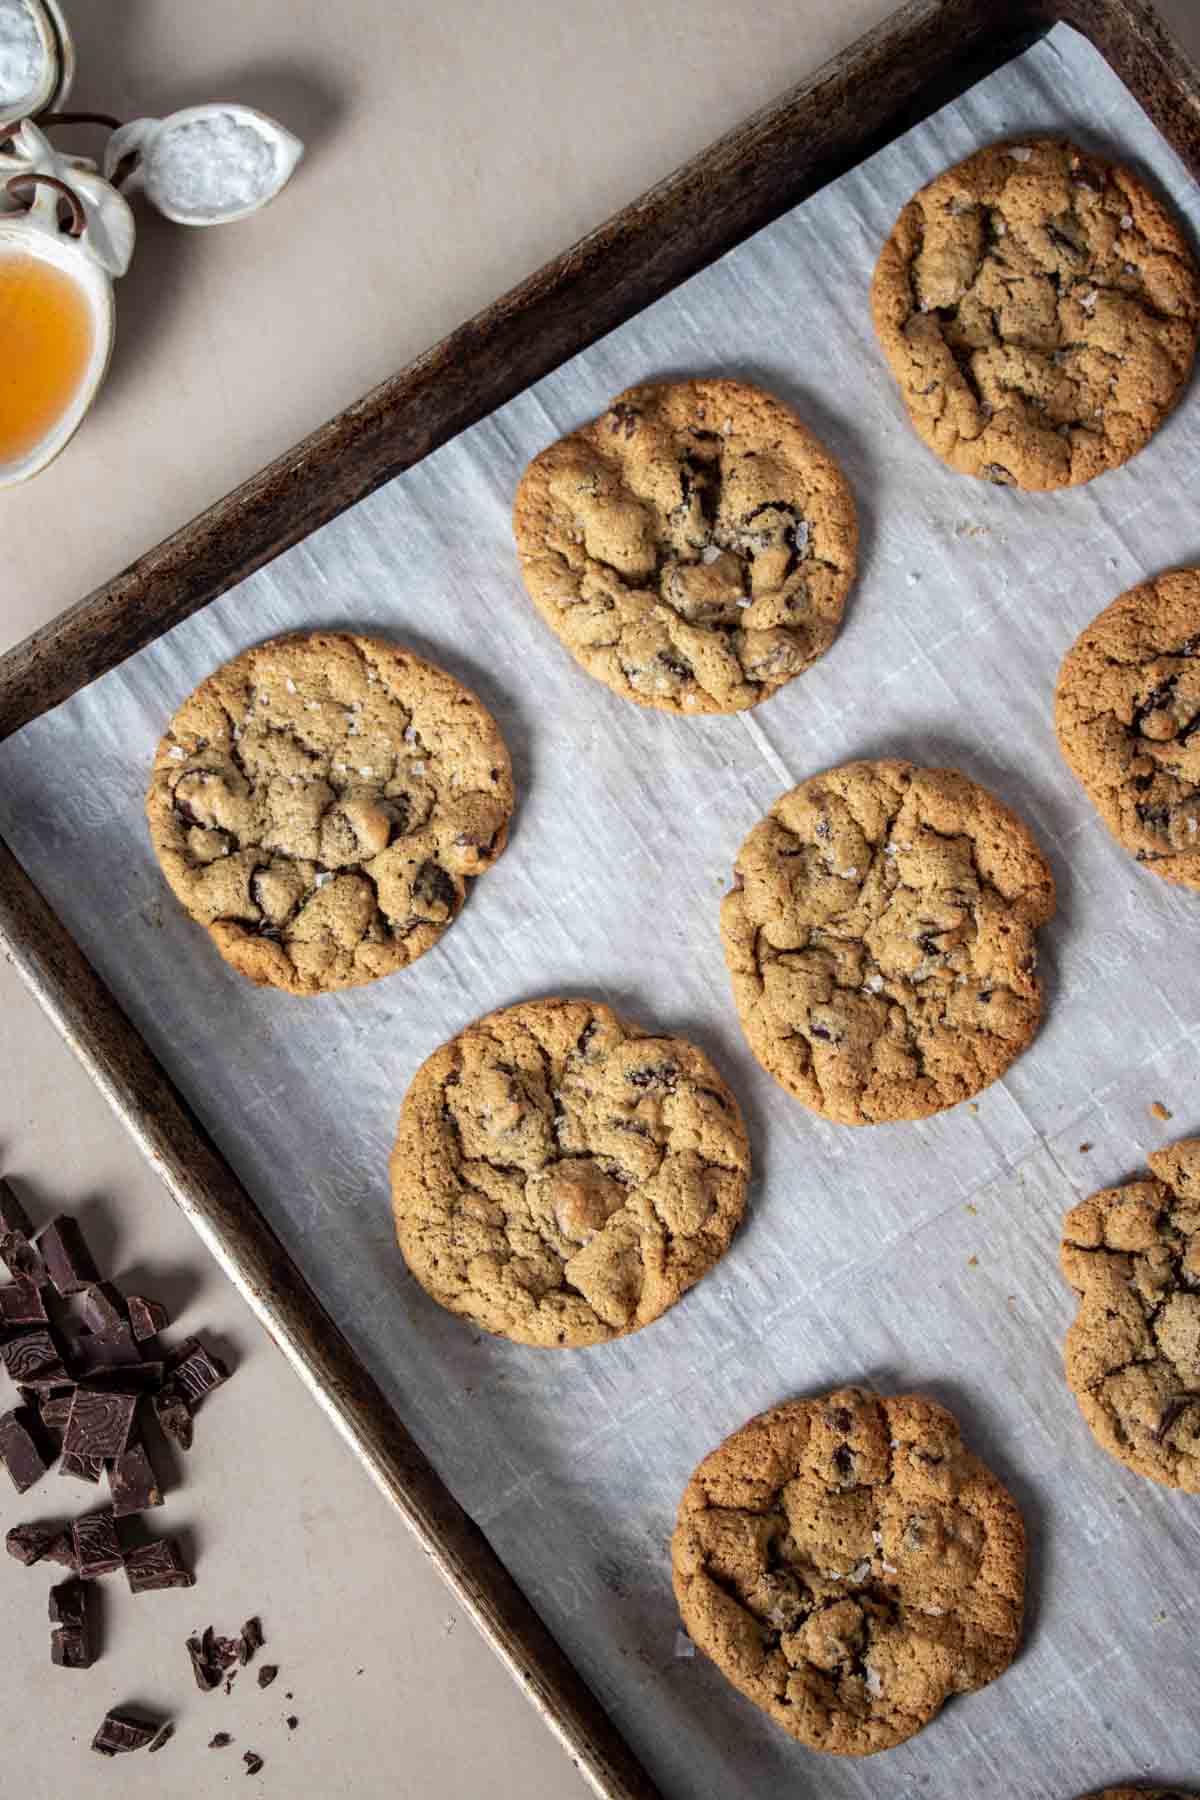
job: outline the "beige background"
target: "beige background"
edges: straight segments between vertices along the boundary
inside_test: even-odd
[[[722,0],[442,2],[436,9],[407,0],[205,0],[67,0],[82,60],[74,102],[135,117],[210,98],[241,98],[276,114],[309,142],[310,156],[281,202],[261,217],[217,232],[188,232],[139,213],[140,249],[120,292],[118,348],[110,380],[84,432],[61,460],[27,489],[1,494],[0,648],[33,630],[727,128],[782,91],[891,10],[887,0],[758,0],[747,10]],[[62,1206],[79,1210],[106,1268],[168,1301],[183,1328],[206,1328],[237,1360],[237,1380],[211,1400],[154,1528],[179,1530],[197,1563],[197,1589],[133,1599],[106,1581],[103,1658],[87,1675],[49,1669],[44,1573],[0,1558],[6,1689],[0,1754],[19,1757],[30,1800],[122,1790],[132,1796],[209,1796],[243,1779],[242,1751],[263,1754],[262,1790],[277,1796],[572,1800],[586,1788],[196,1240],[8,967],[0,967],[0,1168],[21,1178],[37,1222]],[[259,1611],[282,1675],[266,1693],[243,1674],[232,1695],[201,1696],[191,1682],[182,1640],[198,1624],[230,1631]],[[176,1718],[177,1737],[160,1756],[104,1765],[85,1748],[105,1707],[125,1701]],[[86,1504],[76,1483],[60,1497],[52,1477],[23,1500],[0,1486],[0,1526]],[[1200,59],[1197,0],[1161,0],[1161,10]],[[237,1740],[224,1751],[204,1747],[218,1729]]]

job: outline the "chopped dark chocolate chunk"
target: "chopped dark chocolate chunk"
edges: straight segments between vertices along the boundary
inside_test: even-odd
[[[115,1458],[123,1453],[131,1432],[137,1403],[137,1395],[113,1389],[79,1386],[75,1391],[63,1443],[63,1456]]]
[[[83,1291],[81,1309],[83,1320],[90,1333],[101,1334],[111,1331],[118,1331],[127,1323],[124,1301],[118,1290],[109,1282],[95,1282]]]
[[[155,1336],[169,1324],[167,1309],[161,1303],[139,1296],[129,1296],[126,1301],[129,1320],[134,1336],[139,1342]]]
[[[162,1726],[154,1740],[148,1747],[148,1753],[154,1753],[162,1749],[174,1734],[174,1725],[169,1722]]]
[[[224,1671],[231,1669],[240,1662],[241,1640],[217,1635],[211,1642],[211,1655],[218,1666]]]
[[[257,1752],[247,1751],[243,1756],[247,1774],[254,1775],[260,1771],[265,1761]]]
[[[22,1385],[40,1388],[71,1385],[71,1376],[62,1363],[57,1343],[48,1329],[35,1329],[23,1332],[0,1345],[0,1356],[11,1379]]]
[[[169,1355],[167,1365],[170,1384],[185,1400],[191,1409],[195,1409],[208,1393],[228,1379],[229,1372],[224,1363],[192,1336]]]
[[[49,1464],[32,1432],[33,1416],[26,1408],[17,1408],[0,1416],[0,1455],[18,1492],[24,1492],[44,1474]]]
[[[209,1742],[208,1748],[223,1748],[228,1746],[234,1742],[233,1737],[229,1733],[222,1731],[218,1731]]]
[[[124,1559],[125,1569],[130,1589],[134,1594],[161,1589],[194,1586],[195,1577],[184,1565],[178,1542],[172,1538],[161,1538],[127,1552]]]
[[[50,1436],[56,1448],[61,1449],[73,1400],[74,1388],[59,1391],[53,1391],[37,1395],[36,1402],[39,1422],[45,1432]]]
[[[152,1394],[158,1390],[162,1379],[163,1363],[156,1361],[95,1367],[82,1377],[91,1386],[106,1390],[138,1394]],[[89,1339],[89,1343],[100,1344],[100,1339]]]
[[[41,1560],[62,1534],[62,1526],[53,1522],[37,1522],[11,1527],[6,1535],[5,1544],[9,1555],[28,1567]]]
[[[240,1659],[242,1663],[247,1663],[258,1649],[264,1646],[266,1641],[263,1633],[260,1619],[256,1616],[247,1619],[241,1630],[241,1652]]]
[[[64,1528],[44,1552],[44,1560],[58,1564],[73,1571],[75,1570],[74,1540],[69,1526]]]
[[[102,1755],[110,1757],[140,1750],[151,1745],[159,1731],[158,1726],[125,1712],[113,1710],[107,1713],[92,1739],[91,1748]]]
[[[2,1230],[0,1234],[0,1257],[12,1278],[30,1280],[40,1288],[47,1284],[48,1276],[42,1256],[26,1235],[18,1231]]]
[[[156,1419],[165,1436],[175,1442],[180,1449],[187,1451],[192,1447],[194,1427],[190,1410],[184,1397],[169,1383],[152,1396],[152,1404]]]
[[[260,1688],[265,1688],[272,1684],[277,1677],[279,1672],[278,1665],[266,1664],[260,1668],[257,1679]]]
[[[129,1324],[125,1322],[118,1327],[100,1333],[84,1330],[80,1332],[71,1348],[71,1359],[77,1374],[83,1379],[99,1371],[136,1369],[142,1365],[141,1351]],[[163,1371],[158,1364],[159,1375]]]
[[[7,1332],[26,1326],[47,1325],[48,1319],[41,1291],[35,1281],[21,1277],[7,1284],[0,1285],[0,1331]]]
[[[60,1476],[69,1476],[93,1484],[98,1484],[105,1468],[103,1459],[95,1455],[83,1455],[63,1450],[60,1458],[58,1472]]]
[[[28,1238],[33,1236],[31,1222],[15,1192],[7,1180],[0,1176],[0,1230],[6,1233],[14,1232]]]
[[[124,1556],[118,1535],[113,1512],[108,1509],[81,1516],[72,1526],[74,1552],[79,1575],[84,1578],[91,1578],[120,1569],[124,1564]]]
[[[51,1624],[80,1629],[86,1628],[88,1594],[83,1582],[77,1579],[71,1579],[50,1587],[48,1599],[48,1617]]]
[[[57,1293],[63,1296],[77,1293],[101,1279],[76,1220],[60,1214],[48,1224],[37,1237],[36,1244],[44,1260],[49,1278]]]
[[[204,1692],[212,1691],[220,1684],[221,1672],[214,1664],[209,1654],[207,1640],[211,1639],[211,1627],[206,1632],[203,1640],[194,1634],[185,1641],[197,1686]]]
[[[144,1445],[135,1438],[109,1468],[108,1475],[114,1517],[125,1517],[163,1504],[163,1496]]]
[[[51,1631],[51,1660],[57,1666],[75,1668],[89,1668],[93,1660],[90,1637],[88,1610],[88,1592],[84,1583],[75,1578],[51,1587],[49,1595],[48,1614],[51,1625],[57,1628]]]
[[[93,1660],[87,1633],[73,1628],[58,1628],[51,1631],[51,1661],[55,1666],[84,1669],[91,1668]]]

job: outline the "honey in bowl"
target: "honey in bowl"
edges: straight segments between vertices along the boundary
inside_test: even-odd
[[[69,411],[86,377],[93,350],[93,317],[84,288],[68,274],[44,258],[21,251],[6,250],[0,254],[0,468],[25,457],[37,448]]]

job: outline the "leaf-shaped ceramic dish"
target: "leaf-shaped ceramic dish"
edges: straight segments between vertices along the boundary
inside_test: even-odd
[[[116,130],[108,141],[104,156],[104,174],[126,193],[143,189],[149,202],[168,219],[185,225],[202,226],[231,222],[254,213],[281,192],[303,154],[303,143],[279,124],[253,108],[231,103],[213,103],[188,108],[162,119],[136,119]]]
[[[23,119],[51,107],[60,107],[69,92],[75,69],[75,47],[57,0],[0,0],[0,133]]]

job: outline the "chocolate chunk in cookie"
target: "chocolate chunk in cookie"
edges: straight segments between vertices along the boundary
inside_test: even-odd
[[[417,1071],[404,1102],[391,1168],[394,1215],[401,1249],[420,1284],[444,1307],[516,1342],[557,1348],[601,1343],[650,1323],[692,1286],[724,1253],[742,1216],[750,1157],[738,1103],[705,1055],[683,1039],[650,1034],[622,1021],[599,1002],[544,999],[493,1012],[442,1047]]]
[[[488,869],[504,849],[514,797],[509,757],[494,721],[474,695],[445,673],[394,644],[337,632],[286,636],[245,651],[201,684],[176,714],[157,752],[146,805],[152,840],[167,880],[190,915],[207,928],[221,954],[251,980],[299,994],[316,994],[360,984],[402,969],[435,944],[462,907],[468,879]]]
[[[812,778],[783,796],[744,841],[736,863],[736,884],[722,904],[722,937],[743,1029],[760,1064],[803,1103],[839,1123],[860,1124],[924,1117],[968,1098],[999,1077],[1032,1038],[1042,1011],[1034,932],[1054,914],[1052,873],[1024,824],[996,798],[955,770],[921,770],[901,761],[854,762]]]
[[[586,670],[628,699],[676,713],[734,712],[752,706],[810,666],[833,642],[856,567],[857,527],[853,499],[837,464],[789,408],[757,388],[731,380],[700,380],[629,388],[603,416],[542,451],[526,471],[515,499],[514,527],[525,583],[542,616]]]
[[[686,1631],[738,1690],[793,1736],[817,1750],[861,1756],[898,1745],[930,1721],[950,1695],[975,1691],[1002,1674],[1014,1656],[1022,1626],[1025,1564],[1023,1523],[1013,1498],[984,1464],[964,1448],[952,1414],[921,1396],[880,1397],[851,1387],[814,1400],[792,1400],[751,1420],[700,1463],[682,1498],[671,1550],[675,1592]]]
[[[1060,140],[1034,139],[988,147],[935,179],[904,208],[879,258],[871,294],[876,330],[915,427],[925,443],[955,470],[1005,485],[1041,490],[1075,485],[1123,463],[1145,445],[1183,393],[1192,366],[1200,320],[1200,274],[1178,223],[1139,177]]]
[[[1186,1139],[1148,1156],[1152,1176],[1096,1193],[1071,1209],[1064,1222],[1061,1256],[1064,1275],[1079,1296],[1079,1310],[1065,1341],[1065,1375],[1088,1425],[1102,1446],[1127,1468],[1167,1486],[1200,1493],[1200,1139]]]
[[[1063,661],[1056,692],[1055,721],[1061,752],[1115,838],[1162,878],[1200,889],[1200,570],[1185,567],[1164,574],[1122,594],[1084,630]]]

